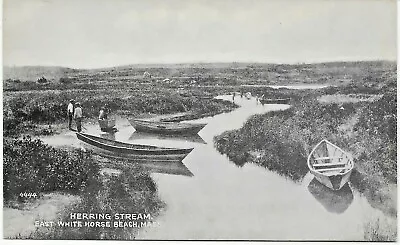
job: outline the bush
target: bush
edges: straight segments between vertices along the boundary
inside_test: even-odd
[[[71,221],[69,214],[74,213],[109,214],[113,217],[116,213],[133,214],[149,214],[153,219],[164,205],[157,196],[157,190],[156,185],[149,175],[141,168],[136,166],[131,169],[127,169],[117,176],[105,176],[103,182],[93,183],[87,186],[83,192],[82,199],[80,203],[66,211],[62,219],[65,223]],[[131,240],[135,239],[138,228],[115,228],[87,227],[53,227],[49,229],[44,229],[38,230],[28,238],[34,239],[49,240],[67,239],[70,240],[97,240],[101,239],[114,240]],[[152,221],[150,220],[137,220],[139,224],[142,221]],[[113,219],[105,221],[116,221]],[[94,222],[100,220],[90,220]]]
[[[302,179],[308,171],[306,160],[307,155],[304,150],[303,143],[298,140],[293,140],[292,134],[294,129],[292,120],[287,119],[293,113],[290,110],[286,111],[274,112],[263,115],[257,115],[248,120],[241,129],[232,131],[226,132],[221,135],[214,138],[217,149],[222,153],[226,153],[237,165],[241,166],[246,162],[251,161],[292,179],[296,181]],[[262,154],[255,158],[250,155],[252,151],[257,151]]]
[[[48,80],[44,77],[40,77],[42,78],[37,79],[37,83],[40,83],[41,84],[50,82],[50,80]]]
[[[386,140],[392,142],[396,142],[397,138],[397,132],[396,128],[397,120],[397,101],[396,94],[385,94],[382,98],[374,102],[366,104],[363,108],[361,112],[359,120],[355,127],[356,130],[365,131],[372,135],[380,136]]]
[[[211,112],[219,112],[223,110],[230,109],[234,107],[232,103],[223,102],[218,100],[201,100],[195,97],[181,97],[179,94],[169,91],[153,89],[143,94],[143,91],[121,91],[117,90],[109,91],[65,91],[57,92],[49,91],[42,93],[22,93],[13,95],[4,106],[4,112],[10,111],[5,117],[6,121],[5,130],[12,130],[17,126],[15,122],[51,123],[56,122],[61,120],[65,120],[68,101],[72,98],[81,103],[84,116],[89,118],[93,118],[97,117],[101,107],[107,103],[112,112],[120,111],[128,111],[133,115],[144,113],[149,113],[165,114],[170,113],[192,111],[196,113]]]
[[[67,151],[54,148],[45,144],[41,141],[37,139],[33,141],[29,136],[22,139],[4,140],[4,145],[3,149],[4,155],[3,174],[4,172],[3,187],[3,195],[5,199],[10,199],[17,196],[22,192],[29,192],[34,193],[52,191],[63,191],[76,192],[85,187],[88,180],[97,176],[99,171],[99,165],[91,158],[91,154],[80,150]]]
[[[230,159],[240,166],[249,161],[254,162],[271,170],[276,171],[295,180],[301,179],[308,171],[306,163],[307,157],[314,145],[323,139],[327,139],[340,146],[344,146],[346,151],[353,150],[357,168],[369,177],[379,177],[392,183],[396,182],[397,171],[396,124],[397,119],[396,112],[396,100],[394,96],[388,94],[376,102],[333,104],[322,104],[314,99],[302,99],[291,108],[285,111],[270,112],[263,115],[254,116],[247,121],[241,129],[227,132],[215,138],[217,149],[222,153],[226,153]],[[252,150],[262,154],[256,160],[251,157]],[[349,119],[355,118],[359,115],[358,122],[354,125],[348,123]],[[347,127],[345,133],[340,128],[343,124]]]

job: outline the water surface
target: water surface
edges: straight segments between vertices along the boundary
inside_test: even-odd
[[[152,178],[156,181],[160,198],[166,203],[166,207],[156,219],[157,226],[141,228],[138,239],[203,239],[288,240],[363,240],[365,223],[373,217],[379,217],[383,220],[388,219],[381,211],[373,208],[363,196],[348,185],[339,192],[332,192],[313,179],[311,173],[307,174],[302,182],[298,183],[251,163],[238,167],[225,156],[220,154],[213,146],[213,137],[229,130],[240,128],[250,116],[270,111],[287,109],[290,105],[260,105],[255,98],[247,99],[236,96],[234,101],[241,106],[233,112],[191,121],[209,123],[199,134],[203,140],[195,140],[188,138],[153,136],[138,134],[125,118],[118,118],[117,125],[119,131],[112,135],[104,135],[104,137],[112,137],[117,140],[136,143],[175,147],[194,147],[195,149],[183,160],[183,164],[164,168],[181,169],[172,173],[168,171],[153,171]],[[81,147],[72,132],[65,135],[44,138],[49,144],[66,143]],[[99,135],[100,133],[97,125],[85,125],[87,133]],[[232,96],[221,96],[220,98],[232,100]]]

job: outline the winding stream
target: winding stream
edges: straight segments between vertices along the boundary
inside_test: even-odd
[[[158,169],[151,174],[157,184],[160,198],[166,203],[166,207],[156,219],[157,225],[141,228],[138,239],[186,240],[197,239],[256,240],[364,240],[364,224],[377,216],[382,220],[389,219],[380,210],[374,209],[362,195],[347,185],[339,192],[332,192],[326,189],[308,173],[302,183],[298,183],[251,163],[238,167],[225,156],[220,154],[213,146],[213,137],[229,130],[240,128],[251,115],[264,113],[269,111],[287,109],[289,105],[261,105],[253,98],[249,100],[236,95],[235,102],[241,107],[231,112],[192,121],[209,123],[199,134],[202,139],[195,140],[174,138],[143,136],[135,132],[126,119],[118,119],[117,124],[119,131],[112,136],[116,140],[165,146],[187,147],[192,146],[196,148],[183,160],[183,165],[172,167],[178,170],[171,173]],[[64,135],[42,138],[45,142],[55,145],[68,142],[77,146],[80,145],[72,131]],[[86,133],[99,134],[98,125],[87,125]],[[232,96],[220,96],[220,98],[232,100]]]

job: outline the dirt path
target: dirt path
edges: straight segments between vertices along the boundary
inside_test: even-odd
[[[60,215],[62,214],[66,207],[70,206],[80,201],[79,196],[57,193],[48,193],[50,194],[45,194],[40,198],[32,202],[16,205],[4,205],[3,212],[3,238],[23,238],[27,237],[36,230],[35,221],[56,221],[61,218]]]

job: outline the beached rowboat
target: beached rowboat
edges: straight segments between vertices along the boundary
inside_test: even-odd
[[[260,99],[260,102],[263,104],[286,104],[291,100],[288,98],[284,98],[286,99]]]
[[[129,121],[134,128],[139,132],[157,133],[162,134],[182,134],[180,135],[196,134],[207,125],[203,123],[201,124],[179,123],[167,122],[153,121],[149,121],[134,119],[130,119]]]
[[[311,152],[308,157],[307,163],[311,173],[315,176],[317,180],[329,188],[335,190],[341,189],[348,181],[352,171],[354,167],[354,163],[352,157],[337,146],[326,140],[319,142]]]
[[[97,153],[103,153],[102,155],[118,158],[128,158],[136,160],[155,161],[180,161],[184,159],[194,148],[172,148],[160,147],[148,145],[134,144],[121,142],[103,138],[87,134],[81,133],[76,133],[78,139],[90,146],[95,147]]]

